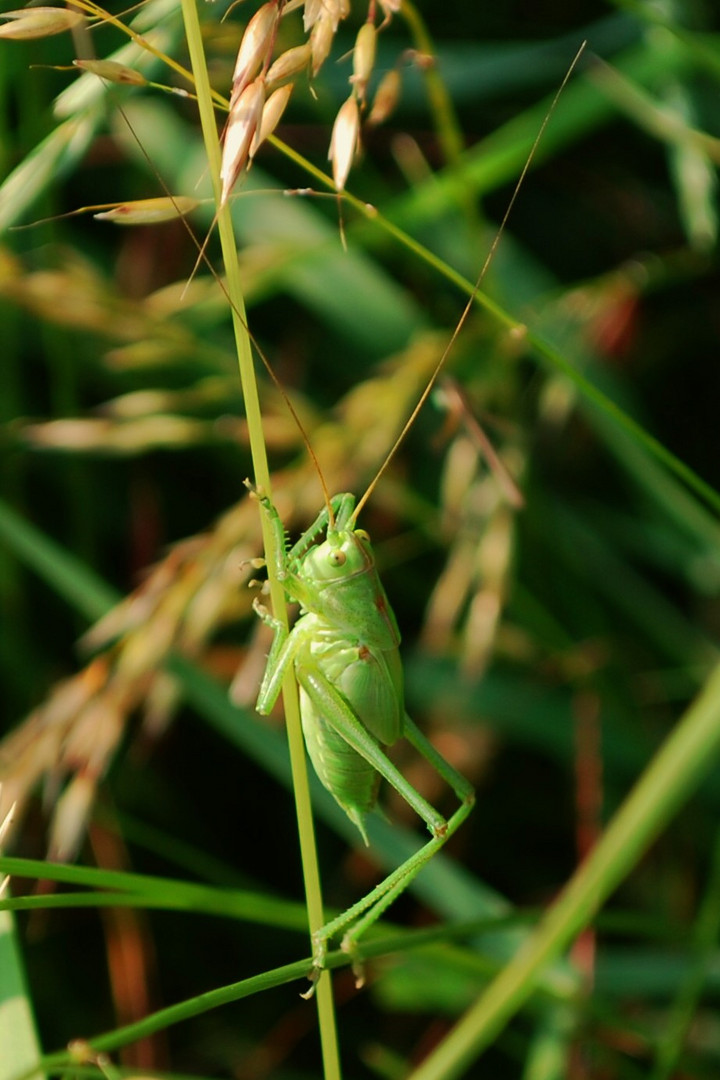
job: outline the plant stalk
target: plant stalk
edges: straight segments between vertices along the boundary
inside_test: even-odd
[[[237,250],[228,202],[220,208],[220,176],[221,158],[213,100],[206,64],[197,9],[194,0],[182,0],[183,15],[197,95],[200,118],[218,215],[217,222],[227,280],[249,436],[251,454],[256,483],[271,498],[271,484],[262,424],[262,419],[238,264]],[[290,670],[283,684],[283,698],[292,770],[309,926],[311,934],[325,925],[304,748],[295,675]],[[325,1080],[340,1080],[340,1069],[330,972],[322,972],[316,989]],[[275,617],[288,626],[284,591],[274,572],[273,539],[263,514],[261,516],[271,599]]]

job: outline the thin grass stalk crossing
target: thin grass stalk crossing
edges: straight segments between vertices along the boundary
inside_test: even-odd
[[[237,251],[229,205],[221,199],[221,163],[214,108],[195,0],[183,0],[182,7],[198,99],[198,106],[217,209],[217,222],[226,273],[253,464],[256,481],[267,494],[271,494],[271,483],[263,432],[262,419],[238,264]],[[283,699],[291,760],[310,933],[315,933],[325,922],[323,909],[303,737],[300,720],[297,686],[293,672],[289,670],[283,682]],[[318,981],[317,990],[318,1012],[325,1080],[340,1080],[340,1065],[330,976],[325,972]],[[274,571],[276,557],[272,533],[264,520],[262,525],[271,598],[275,615],[287,627],[287,614],[283,587]]]

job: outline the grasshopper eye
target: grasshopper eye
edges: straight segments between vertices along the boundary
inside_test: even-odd
[[[342,550],[336,549],[328,553],[328,561],[334,566],[338,567],[344,565],[346,561],[346,555]]]
[[[370,535],[363,529],[356,529],[354,532],[356,536],[360,538],[360,539],[369,543],[370,541]]]

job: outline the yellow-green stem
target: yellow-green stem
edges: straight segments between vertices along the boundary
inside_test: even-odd
[[[401,11],[406,21],[418,52],[432,58],[430,64],[424,68],[424,77],[433,124],[438,138],[445,163],[452,167],[458,166],[464,147],[463,136],[448,89],[435,62],[436,50],[426,25],[415,5],[408,0],[403,0]],[[476,197],[469,186],[461,186],[457,194],[457,200],[471,228],[479,229],[480,219]]]
[[[443,156],[448,164],[456,164],[463,150],[463,139],[450,95],[438,69],[432,64],[425,72],[425,79],[433,121],[441,143]],[[404,0],[401,10],[411,32],[415,46],[419,52],[435,58],[435,48],[426,26],[416,6],[408,0]]]
[[[271,488],[259,400],[238,265],[237,252],[228,203],[218,210],[217,222],[227,280],[246,414],[255,481],[271,497]],[[283,685],[283,697],[291,761],[309,925],[311,934],[325,923],[323,911],[303,739],[300,720],[297,690],[294,675],[290,671]],[[220,207],[220,174],[221,158],[213,103],[195,0],[182,0],[183,16],[196,89],[200,117],[216,205]],[[340,1070],[330,976],[325,971],[317,984],[317,998],[325,1080],[340,1080]],[[288,626],[284,592],[274,573],[273,539],[265,520],[261,515],[272,603],[275,616]]]

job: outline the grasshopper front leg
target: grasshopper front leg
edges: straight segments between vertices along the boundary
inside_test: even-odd
[[[253,485],[247,478],[244,482],[251,495],[259,501],[273,534],[274,566],[278,579],[285,584],[292,598],[310,607],[312,598],[311,593],[306,596],[300,595],[307,592],[305,584],[298,576],[296,571],[304,556],[317,540],[318,536],[330,526],[330,509],[325,507],[320,511],[315,520],[303,533],[297,542],[288,550],[284,525],[276,508],[267,495]],[[334,496],[329,502],[336,525],[344,525],[349,518],[355,505],[355,497],[351,494],[345,493]],[[286,584],[291,578],[291,588]]]
[[[292,634],[281,621],[273,617],[256,597],[253,603],[253,609],[266,625],[273,629],[274,635],[256,704],[256,711],[262,715],[268,715],[278,698],[286,672],[293,659],[295,642]]]

